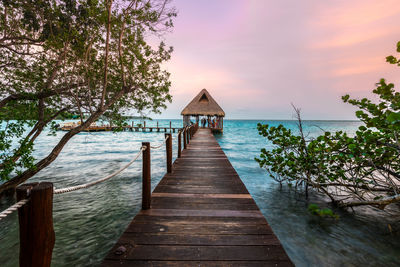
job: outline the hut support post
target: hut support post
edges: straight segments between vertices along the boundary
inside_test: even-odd
[[[190,123],[190,116],[186,115],[184,115],[183,118],[183,126],[188,126]]]
[[[51,263],[53,249],[55,241],[55,235],[53,227],[53,218],[52,214],[53,202],[53,184],[49,182],[44,182],[40,183],[24,184],[16,189],[18,202],[19,201],[26,198],[30,198],[29,202],[18,210],[19,218],[20,240],[20,251],[19,260],[22,267],[28,266],[35,267],[50,267]]]
[[[218,123],[217,128],[222,129],[223,129],[223,118],[224,117],[220,116],[218,118]]]
[[[146,148],[142,153],[142,205],[142,209],[145,210],[150,209],[151,205],[151,166],[150,147],[150,143],[148,142],[142,142],[142,146],[145,146]]]

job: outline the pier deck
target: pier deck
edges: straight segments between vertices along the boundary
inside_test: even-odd
[[[151,209],[140,211],[136,216],[105,259],[102,266],[293,266],[282,246],[236,172],[209,129],[199,129],[186,149],[182,151],[182,157],[177,159],[174,163],[172,173],[167,173],[160,182],[152,194],[152,200]]]

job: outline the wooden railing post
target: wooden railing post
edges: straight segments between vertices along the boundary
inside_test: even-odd
[[[171,133],[166,133],[165,136],[165,138],[169,137],[168,138],[166,141],[166,155],[167,169],[167,173],[171,173],[172,171],[172,137]]]
[[[48,267],[51,265],[52,253],[55,241],[55,235],[53,225],[53,218],[52,214],[53,202],[53,184],[49,182],[38,183],[26,184],[18,187],[16,191],[18,201],[27,198],[31,200],[18,210],[19,217],[20,245],[19,266],[23,267],[27,266],[34,267]]]
[[[187,136],[186,127],[184,127],[183,130],[183,135],[184,149],[187,149]]]
[[[181,133],[182,133],[179,129],[178,134],[178,152],[177,154],[179,155],[177,155],[179,159],[181,156],[181,144],[182,142],[181,137]]]
[[[150,147],[150,143],[148,142],[142,142],[142,146],[146,146],[146,148],[142,153],[142,205],[142,209],[145,210],[150,209],[151,205],[151,162]]]
[[[170,120],[170,134],[172,131],[172,124]]]

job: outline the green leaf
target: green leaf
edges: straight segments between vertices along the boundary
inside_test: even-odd
[[[349,144],[348,147],[350,150],[355,150],[357,147],[357,145],[355,144]]]
[[[356,111],[356,113],[355,113],[358,118],[363,117],[361,116],[365,113],[364,112],[359,110],[360,111]]]
[[[400,112],[397,113],[393,112],[391,113],[387,116],[386,121],[393,124],[394,123],[400,122]]]

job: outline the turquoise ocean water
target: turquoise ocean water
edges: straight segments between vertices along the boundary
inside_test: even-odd
[[[224,120],[224,134],[216,136],[219,143],[255,200],[292,260],[298,266],[400,266],[400,217],[366,208],[353,211],[337,211],[341,217],[338,221],[321,219],[307,213],[308,203],[316,203],[323,207],[330,207],[321,196],[311,194],[308,202],[303,195],[273,181],[258,165],[254,160],[262,147],[270,147],[266,140],[258,135],[256,126],[259,121],[247,120]],[[97,266],[125,229],[140,208],[141,202],[141,160],[111,180],[88,189],[54,196],[54,224],[56,235],[56,243],[53,254],[52,266]],[[123,133],[99,132],[100,133],[82,133],[73,138],[53,164],[36,175],[31,181],[51,181],[58,188],[92,181],[118,170],[135,155],[143,141],[150,141],[154,145],[161,143],[164,137],[164,133],[121,132]],[[16,213],[0,222],[0,266],[18,266],[18,217]],[[306,131],[311,137],[320,134],[321,128],[329,131],[342,130],[353,133],[361,123],[346,121],[305,121]],[[164,150],[152,150],[152,183],[153,189],[166,171]],[[38,158],[45,156],[56,141],[60,139],[63,133],[58,131],[57,136],[43,136],[38,140],[35,153]],[[295,130],[295,121],[263,121],[272,125],[282,124]],[[0,211],[6,208],[15,200],[3,198],[0,202]],[[173,127],[181,127],[182,120],[172,120]],[[169,120],[159,120],[160,126],[164,125],[169,127]],[[173,142],[173,157],[176,158],[176,138]],[[148,121],[147,126],[155,125],[156,121]],[[395,231],[389,232],[388,223]]]

